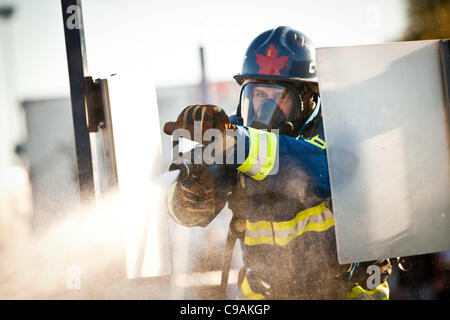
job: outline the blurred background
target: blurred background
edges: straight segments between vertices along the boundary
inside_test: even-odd
[[[204,102],[222,106],[228,114],[234,114],[239,98],[239,87],[231,77],[240,72],[245,52],[251,40],[264,31],[284,24],[305,33],[320,47],[370,44],[384,42],[450,38],[450,1],[427,0],[319,0],[315,1],[265,0],[238,1],[176,0],[159,1],[137,0],[82,0],[89,76],[100,78],[131,69],[139,70],[141,78],[152,77],[156,90],[160,126],[171,120],[187,105]],[[0,0],[0,270],[5,260],[1,258],[2,253],[34,236],[42,224],[62,216],[78,201],[74,140],[61,4],[59,0]],[[172,242],[169,247],[171,259],[168,274],[214,271],[220,270],[230,212],[221,215],[206,229],[181,227],[169,221]],[[392,299],[449,299],[450,257],[448,253],[417,256],[410,259],[407,273],[395,269],[390,281]],[[178,293],[177,298],[215,298],[214,293],[203,289]],[[171,158],[171,138],[162,135],[163,161],[166,169]],[[138,297],[157,298],[165,295],[140,292]],[[233,269],[240,265],[238,246],[233,259]],[[158,285],[163,286],[165,279],[160,277]],[[110,297],[125,297],[116,292]],[[127,297],[137,297],[129,291]]]

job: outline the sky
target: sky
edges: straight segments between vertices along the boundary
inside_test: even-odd
[[[262,32],[280,25],[287,25],[308,35],[315,42],[316,47],[370,44],[395,40],[400,37],[406,25],[404,0],[317,0],[313,1],[297,0],[229,0],[225,1],[199,0],[82,0],[85,29],[89,74],[95,78],[129,69],[138,70],[153,77],[158,87],[174,86],[198,83],[200,79],[199,45],[204,45],[207,75],[211,81],[232,81],[232,76],[240,72],[245,52],[251,41]],[[0,4],[14,4],[17,10],[11,22],[1,23],[0,44],[6,49],[8,78],[13,80],[12,86],[19,100],[67,96],[69,91],[60,0],[0,0]]]

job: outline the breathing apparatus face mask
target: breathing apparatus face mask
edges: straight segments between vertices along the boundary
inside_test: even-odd
[[[294,123],[298,116],[297,106],[301,103],[298,95],[290,88],[286,86],[275,84],[249,83],[244,85],[241,91],[241,98],[240,102],[243,125],[258,129],[280,129],[288,123]]]

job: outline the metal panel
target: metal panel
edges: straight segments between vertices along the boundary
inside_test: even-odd
[[[379,258],[405,256],[450,250],[450,214],[449,127],[447,109],[444,96],[439,51],[439,41],[418,41],[351,47],[325,48],[317,49],[318,76],[323,107],[323,115],[334,210],[339,263],[374,260]]]
[[[117,171],[118,188],[127,205],[124,210],[130,210],[129,229],[133,231],[127,235],[127,272],[129,278],[167,275],[171,273],[168,217],[165,198],[166,194],[166,189],[156,183],[157,179],[163,172],[163,164],[161,135],[155,85],[148,72],[144,72],[145,66],[138,70],[132,70],[112,76],[107,79],[107,86],[109,93],[109,108],[106,108],[106,120],[110,121],[115,153],[115,164]]]

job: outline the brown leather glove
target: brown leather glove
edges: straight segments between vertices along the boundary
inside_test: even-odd
[[[184,180],[176,184],[172,203],[173,213],[182,224],[188,226],[205,226],[216,216],[225,203],[220,203],[214,196],[214,180],[213,176],[203,171],[190,175]],[[167,122],[164,127],[164,132],[169,135],[172,135],[176,129],[185,129],[191,134],[191,140],[195,139],[194,130],[194,125],[197,120],[200,127],[201,137],[197,137],[197,142],[207,145],[210,142],[203,140],[205,131],[213,128],[217,129],[225,136],[226,130],[237,128],[229,122],[230,120],[222,108],[212,105],[193,105],[185,108],[180,114],[175,122]]]
[[[180,114],[175,122],[167,122],[164,126],[164,132],[171,136],[176,129],[184,129],[188,130],[191,136],[191,140],[194,140],[194,122],[198,121],[200,126],[202,138],[195,140],[200,143],[208,144],[208,141],[203,140],[204,134],[206,130],[213,128],[220,130],[224,134],[226,129],[235,129],[236,127],[230,123],[230,121],[227,115],[223,109],[217,106],[211,105],[192,105],[185,108]]]
[[[215,209],[214,186],[214,180],[212,176],[205,172],[203,172],[198,175],[191,175],[184,180],[176,184],[174,196],[172,205],[177,219],[185,226],[205,226],[216,216]]]

